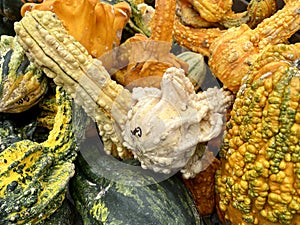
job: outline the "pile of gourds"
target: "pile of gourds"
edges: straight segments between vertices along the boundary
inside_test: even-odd
[[[203,208],[195,203],[201,204],[206,201],[198,201],[196,192],[202,188],[193,185],[205,185],[194,180],[185,181],[176,175],[161,181],[138,170],[139,164],[135,159],[123,160],[127,167],[119,168],[119,159],[98,152],[101,146],[91,144],[85,129],[93,123],[79,106],[75,104],[62,87],[58,87],[26,56],[25,51],[16,41],[12,23],[22,18],[20,11],[23,1],[3,1],[0,10],[2,19],[0,49],[0,110],[0,224],[75,224],[79,221],[84,224],[146,224],[192,224],[205,224],[201,214]],[[300,225],[300,63],[300,44],[284,44],[268,45],[262,50],[255,53],[255,59],[247,64],[247,70],[237,91],[234,91],[235,99],[228,116],[218,158],[208,162],[210,173],[200,173],[197,178],[204,180],[202,176],[209,176],[210,183],[208,192],[213,194],[207,215],[216,209],[220,220],[223,224],[242,225],[258,224],[275,225]],[[128,1],[133,12],[124,29],[120,42],[136,33],[150,36],[150,29],[143,24],[141,12],[133,1]],[[119,178],[118,182],[103,176],[103,167]],[[196,77],[195,87],[204,81],[204,77]],[[86,160],[100,154],[94,164]],[[187,61],[192,62],[191,55],[180,56]],[[133,185],[128,184],[127,177],[138,182]],[[226,77],[226,83],[237,82],[230,77]],[[79,152],[83,145],[87,152]]]

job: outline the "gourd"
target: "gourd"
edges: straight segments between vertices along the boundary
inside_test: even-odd
[[[139,33],[143,34],[149,37],[151,34],[151,29],[144,23],[143,19],[143,15],[141,11],[138,7],[138,3],[136,1],[132,0],[126,0],[126,2],[130,5],[131,9],[130,18],[124,27],[123,31],[122,32],[122,37],[121,42],[123,42],[127,39],[133,36],[135,35],[133,34]],[[110,4],[116,4],[120,2],[122,2],[122,0],[106,0],[105,2],[109,3]]]
[[[22,124],[22,127],[20,127],[16,124],[17,122],[15,121],[17,118],[10,116],[15,114],[6,114],[2,113],[1,115],[0,113],[0,152],[1,152],[14,143],[22,140],[23,139],[31,139],[37,125],[37,121],[36,120],[32,120],[26,121],[26,124]],[[22,119],[23,117],[24,116],[29,116],[24,114],[25,115],[19,115]]]
[[[61,206],[48,218],[41,223],[43,225],[72,225],[77,224],[77,214],[76,210],[74,206],[68,198],[66,198],[63,202]]]
[[[49,133],[47,140],[40,143],[25,139],[15,142],[10,145],[0,153],[0,224],[40,224],[60,207],[65,198],[69,179],[73,176],[75,171],[73,162],[77,154],[78,147],[77,142],[81,137],[80,135],[85,125],[85,115],[82,110],[74,110],[72,102],[65,92],[61,87],[56,87],[55,95],[57,107],[57,112],[54,119],[53,129]],[[76,125],[76,136],[74,130],[74,122]]]
[[[199,53],[191,52],[192,51],[188,51],[180,53],[176,57],[180,59],[181,59],[188,64],[188,70],[187,75],[188,77],[191,81],[196,91],[200,88],[202,83],[204,82],[206,75],[206,65],[204,60],[204,56]]]
[[[270,46],[260,54],[258,58],[250,68],[237,94],[231,113],[231,117],[227,124],[220,153],[221,159],[221,166],[216,175],[216,189],[219,200],[219,208],[226,220],[234,224],[253,224],[276,225],[283,224],[298,225],[300,220],[300,109],[300,76],[299,66],[300,44],[288,45],[280,44],[275,46]]]
[[[122,162],[118,161],[111,156],[104,155],[99,154],[99,150],[88,143],[83,143],[87,153],[80,153],[77,158],[76,173],[70,183],[70,191],[76,207],[81,215],[85,225],[93,224],[114,224],[147,225],[154,224],[158,225],[173,224],[203,224],[200,218],[195,205],[188,191],[181,180],[178,177],[174,176],[161,182],[156,182],[152,176],[147,176],[137,169],[120,168],[120,164],[129,165],[140,168],[134,159],[129,159]],[[101,168],[105,168],[111,175],[115,173],[117,182],[102,174],[104,174]],[[97,154],[98,159],[91,163],[89,159],[94,159]],[[126,180],[128,175],[133,182]]]
[[[47,78],[40,69],[37,68],[33,63],[29,61],[22,47],[20,46],[15,37],[3,35],[2,34],[0,42],[0,71],[1,75],[0,80],[0,112],[18,113],[27,110],[34,105],[38,103],[43,96],[47,90],[48,85]]]

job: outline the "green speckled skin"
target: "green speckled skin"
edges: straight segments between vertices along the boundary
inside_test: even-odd
[[[56,87],[56,97],[57,111],[53,128],[44,142],[39,143],[26,139],[15,142],[5,149],[0,154],[0,224],[37,224],[51,215],[59,208],[64,200],[69,180],[74,174],[75,170],[73,162],[77,154],[77,145],[76,138],[81,132],[82,127],[85,128],[85,120],[86,114],[80,114],[81,110],[73,113],[73,106],[72,102],[62,88]],[[74,131],[73,122],[77,124],[76,135]],[[78,126],[77,119],[81,119],[82,124]],[[75,114],[79,118],[74,118]]]
[[[152,178],[146,177],[139,172],[129,170],[124,172],[141,184],[152,181],[152,184],[139,186],[126,185],[122,183],[112,181],[100,175],[101,171],[89,166],[80,153],[77,159],[76,174],[71,181],[70,190],[76,206],[82,217],[85,225],[99,224],[114,225],[159,225],[174,224],[197,225],[201,225],[202,223],[195,205],[188,191],[180,179],[176,175],[158,183]],[[96,163],[101,163],[104,168],[116,168],[115,161],[109,156],[104,155]],[[129,160],[125,163],[132,165],[138,165],[135,160]],[[94,155],[97,150],[93,149],[89,149]],[[122,182],[122,177],[118,180]]]

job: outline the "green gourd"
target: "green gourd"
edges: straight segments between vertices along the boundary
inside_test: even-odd
[[[72,101],[61,87],[56,87],[55,97],[56,101],[57,109],[54,120],[53,128],[49,133],[47,140],[40,143],[27,139],[14,142],[0,153],[0,224],[40,224],[57,210],[62,204],[65,198],[69,180],[74,174],[75,170],[73,162],[77,154],[78,148],[77,142],[79,141],[81,131],[85,129],[85,120],[86,116],[81,109],[75,110],[77,106],[72,104]],[[76,125],[76,135],[74,131],[74,122]]]
[[[98,149],[88,143],[83,143],[84,148],[78,156],[76,163],[76,175],[71,179],[70,186],[70,191],[76,207],[81,215],[85,225],[94,225],[99,224],[112,225],[114,224],[127,225],[162,225],[171,224],[198,225],[202,224],[199,214],[189,192],[180,178],[175,175],[164,180],[156,181],[157,177],[146,176],[136,160],[130,159],[121,162],[111,156],[100,154]],[[111,180],[107,175],[116,176]],[[127,166],[132,166],[137,169],[127,168]],[[89,161],[94,158],[93,162]],[[120,164],[125,165],[123,168]]]
[[[205,79],[206,75],[206,71],[207,71],[205,62],[204,57],[202,54],[189,51],[188,51],[178,54],[176,57],[184,61],[188,64],[188,71],[187,75],[188,77],[191,81],[196,91],[200,89],[201,86]]]
[[[32,107],[33,105],[37,104],[47,91],[48,83],[47,77],[43,73],[40,69],[39,69],[31,62],[29,60],[25,54],[25,52],[21,46],[20,46],[15,37],[3,35],[2,34],[0,42],[0,108],[0,112],[17,113],[25,111]]]

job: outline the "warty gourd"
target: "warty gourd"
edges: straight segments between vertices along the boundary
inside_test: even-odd
[[[221,158],[221,167],[216,176],[216,188],[219,199],[219,208],[225,215],[225,219],[236,225],[256,224],[273,225],[285,224],[294,225],[299,225],[300,217],[300,97],[300,75],[299,66],[300,44],[290,45],[279,44],[274,46],[270,46],[260,54],[255,62],[250,68],[237,94],[231,113],[231,117],[227,125],[220,154]]]

